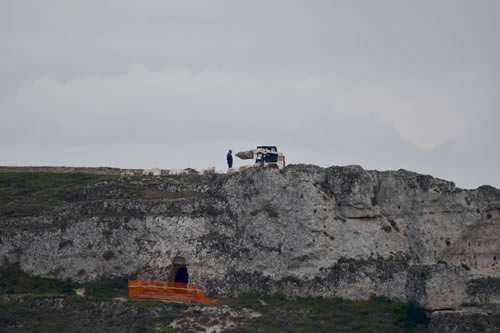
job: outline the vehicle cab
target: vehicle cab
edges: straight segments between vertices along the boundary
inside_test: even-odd
[[[261,166],[282,169],[285,167],[285,158],[283,154],[278,151],[276,146],[258,146],[255,152],[255,164]]]

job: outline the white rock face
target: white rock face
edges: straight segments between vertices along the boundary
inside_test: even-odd
[[[184,170],[182,169],[169,169],[168,172],[169,175],[182,175],[184,172]]]
[[[125,178],[85,188],[85,199],[59,209],[55,216],[22,218],[1,218],[0,253],[1,265],[18,261],[23,270],[38,275],[84,281],[113,276],[124,276],[166,279],[174,256],[182,256],[186,259],[190,280],[212,295],[236,295],[248,293],[336,297],[363,299],[378,295],[400,300],[414,300],[430,309],[456,309],[470,305],[492,307],[500,306],[500,191],[486,185],[474,191],[458,189],[453,183],[402,170],[385,172],[367,171],[357,166],[322,168],[297,164],[283,170],[255,168],[228,175],[213,174],[155,178],[147,184],[155,192],[154,200],[129,199],[119,182],[133,182]]]
[[[121,173],[120,174],[120,178],[127,178],[132,177],[134,176],[134,172],[132,171],[125,171]]]
[[[200,172],[201,175],[211,174],[215,174],[216,172],[216,168],[214,167],[208,167],[210,168],[202,169]]]

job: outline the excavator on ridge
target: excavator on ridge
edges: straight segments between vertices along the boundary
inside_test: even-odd
[[[282,169],[286,166],[285,162],[285,158],[284,154],[278,151],[276,146],[257,146],[257,148],[251,150],[239,152],[235,154],[239,158],[244,160],[253,159],[255,160],[255,166],[269,167],[274,168]]]

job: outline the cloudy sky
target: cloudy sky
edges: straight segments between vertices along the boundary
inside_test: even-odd
[[[277,145],[285,154],[288,163],[305,163],[323,166],[357,164],[367,169],[392,170],[403,168],[454,181],[459,187],[474,188],[486,183],[500,188],[500,1],[494,0],[316,0],[139,1],[121,0],[0,0],[0,165],[56,165],[146,168],[202,168],[214,166],[224,171],[226,149],[245,150],[260,145]],[[236,166],[248,163],[235,159]]]

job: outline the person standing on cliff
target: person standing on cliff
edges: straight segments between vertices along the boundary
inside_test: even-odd
[[[232,168],[233,160],[232,156],[231,153],[232,155],[232,150],[229,150],[229,151],[226,157],[228,166],[229,170],[230,169]]]

